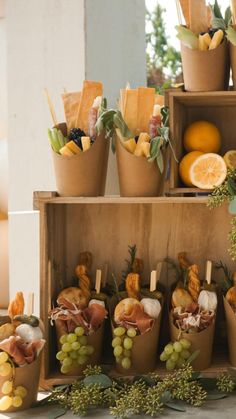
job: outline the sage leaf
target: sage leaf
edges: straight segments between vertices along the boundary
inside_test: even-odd
[[[236,45],[236,31],[232,28],[234,27],[229,26],[226,30],[226,36],[229,42],[230,41],[235,47]]]
[[[187,405],[182,402],[172,401],[169,402],[167,402],[166,401],[165,406],[173,410],[181,412],[186,412],[186,408],[183,406]]]
[[[217,0],[215,0],[215,2],[213,8],[213,12],[215,17],[218,18],[223,19],[223,16],[221,12],[220,7]]]
[[[103,389],[108,388],[112,386],[112,382],[110,378],[107,375],[103,374],[98,374],[96,375],[90,375],[86,377],[83,381],[85,386],[88,386],[92,384],[99,384]]]
[[[217,29],[222,29],[223,31],[226,30],[227,27],[225,22],[223,18],[221,18],[213,17],[212,20],[212,28]]]
[[[183,44],[185,46],[191,49],[198,49],[198,37],[190,30],[182,26],[176,26],[177,33],[177,37]]]
[[[214,391],[212,391],[208,393],[206,399],[209,400],[218,400],[228,397],[228,394],[220,392],[216,390]]]
[[[231,178],[229,177],[227,180],[227,186],[229,193],[233,196],[235,196],[236,194],[236,185],[235,181]]]
[[[200,350],[197,350],[193,352],[187,360],[186,363],[187,363],[191,364],[198,356],[200,352]]]
[[[231,23],[232,19],[232,15],[230,6],[228,6],[225,11],[225,18],[224,18],[227,28]]]
[[[169,402],[171,401],[169,400],[172,400],[171,392],[169,390],[165,390],[167,391],[164,391],[160,398],[162,403],[165,404]]]
[[[60,417],[64,415],[65,415],[67,410],[62,408],[57,408],[59,409],[55,409],[49,413],[48,418],[49,419],[55,419]]]
[[[234,197],[229,204],[229,213],[233,215],[235,215],[236,213],[236,197]]]
[[[163,157],[161,149],[160,151],[156,158],[157,164],[161,174],[164,172],[164,164]]]

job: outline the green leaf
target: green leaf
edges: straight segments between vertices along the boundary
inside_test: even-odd
[[[224,31],[226,30],[226,26],[227,27],[225,22],[224,19],[220,18],[213,17],[212,20],[212,28],[217,29],[222,29]]]
[[[164,164],[163,157],[161,149],[156,158],[157,164],[161,174],[164,172]]]
[[[213,7],[213,12],[215,17],[218,18],[223,19],[223,15],[222,14],[217,0],[215,0],[215,3]]]
[[[112,386],[112,382],[110,378],[107,375],[103,374],[99,374],[97,375],[91,375],[86,377],[83,381],[85,386],[88,386],[92,384],[99,384],[103,389],[108,388]]]
[[[232,20],[232,15],[230,6],[228,6],[225,11],[225,17],[224,19],[227,27],[229,26]]]
[[[191,49],[198,49],[198,37],[190,30],[182,26],[176,26],[177,34],[178,39],[187,47]]]
[[[217,379],[213,378],[202,377],[198,380],[202,387],[207,391],[211,391],[216,390],[216,380]]]
[[[236,184],[234,180],[232,178],[228,177],[227,182],[227,187],[230,194],[230,195],[235,196],[236,194]]]
[[[161,403],[165,404],[171,401],[172,399],[171,392],[169,390],[165,390],[167,391],[164,391],[160,398]]]
[[[59,409],[53,409],[53,411],[51,411],[48,415],[48,419],[55,419],[62,416],[66,414],[67,410],[62,408],[57,408]]]
[[[210,391],[207,395],[207,400],[218,400],[228,397],[228,394],[220,392],[216,390],[212,391]]]
[[[197,351],[194,351],[186,361],[186,363],[187,363],[191,364],[198,356],[200,352],[200,350],[195,350]]]
[[[226,36],[229,42],[230,41],[235,47],[236,45],[236,32],[230,25],[226,30]]]
[[[229,204],[229,213],[233,215],[235,215],[236,213],[236,197],[234,197]]]
[[[181,412],[186,412],[186,408],[183,406],[186,406],[186,404],[182,402],[175,401],[172,401],[165,403],[165,406],[173,410]]]

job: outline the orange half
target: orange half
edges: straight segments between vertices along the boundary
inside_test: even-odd
[[[226,164],[224,160],[220,155],[213,153],[207,153],[198,157],[190,167],[190,179],[193,185],[201,189],[213,189],[218,186],[222,184],[226,177],[227,173],[227,169]]]

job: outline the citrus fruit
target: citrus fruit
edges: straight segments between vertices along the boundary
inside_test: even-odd
[[[232,169],[236,169],[236,150],[229,150],[228,153],[227,151],[223,157],[224,160],[226,164],[227,168]]]
[[[197,121],[188,126],[184,134],[184,146],[187,152],[194,151],[201,151],[205,153],[216,153],[220,150],[221,142],[221,138],[220,133],[217,127],[213,124],[207,121]]]
[[[217,186],[221,185],[225,179],[227,174],[227,169],[226,164],[224,160],[220,155],[213,153],[205,153],[197,158],[193,163],[190,168],[190,179],[193,185],[199,188],[204,189],[212,189]]]
[[[179,174],[182,181],[186,186],[193,186],[192,181],[191,183],[189,172],[190,174],[190,168],[193,163],[196,159],[198,157],[205,154],[199,151],[192,151],[184,156],[179,165]]]

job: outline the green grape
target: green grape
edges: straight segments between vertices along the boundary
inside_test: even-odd
[[[77,335],[73,333],[69,333],[67,336],[67,342],[72,343],[77,341]]]
[[[70,368],[69,366],[62,365],[60,370],[62,374],[65,374],[69,372]]]
[[[167,361],[167,360],[169,357],[169,355],[164,351],[163,351],[160,356],[160,360],[163,361]]]
[[[61,349],[62,349],[63,352],[70,352],[71,350],[71,344],[67,342],[63,344]]]
[[[81,365],[85,364],[88,360],[88,357],[84,355],[80,355],[77,359],[78,364]]]
[[[92,345],[88,345],[87,348],[87,353],[88,355],[92,355],[94,352],[94,347]]]
[[[174,362],[169,359],[166,361],[166,369],[169,371],[174,369],[176,365],[175,362]]]
[[[118,327],[114,329],[114,335],[119,337],[124,335],[126,331],[127,330],[123,327]]]
[[[182,367],[184,365],[185,361],[181,356],[180,356],[176,364],[178,368],[179,367]]]
[[[0,352],[0,365],[6,362],[7,362],[8,358],[9,358],[7,353],[5,352]]]
[[[0,365],[0,376],[3,377],[10,375],[12,372],[12,368],[10,364],[10,363],[7,362]]]
[[[63,335],[62,335],[59,340],[61,344],[63,344],[67,342],[67,334]]]
[[[131,338],[127,337],[126,337],[123,342],[123,344],[124,348],[129,350],[130,349],[132,348],[133,344],[133,342]]]
[[[6,411],[8,409],[12,406],[12,397],[11,397],[7,395],[3,396],[0,400],[0,411]]]
[[[27,394],[27,391],[25,387],[21,386],[17,386],[14,391],[14,395],[17,396],[21,396],[19,397],[25,398]]]
[[[137,334],[136,330],[134,330],[136,329],[132,327],[127,330],[127,335],[132,338],[133,336],[134,338]]]
[[[179,339],[181,340],[179,341],[183,347],[185,349],[189,349],[191,345],[191,342],[188,340],[184,338],[183,339]]]
[[[1,390],[4,395],[6,395],[12,392],[13,386],[13,382],[8,380],[4,382],[2,386],[2,389]]]
[[[113,351],[115,357],[118,357],[122,354],[123,350],[122,346],[119,345],[115,347]]]
[[[62,365],[66,367],[70,367],[72,364],[72,359],[69,357],[65,358],[62,362]]]
[[[79,343],[84,346],[85,345],[87,344],[87,337],[86,336],[83,336],[79,337]]]
[[[61,361],[67,357],[67,354],[65,352],[61,351],[59,351],[56,355],[56,360],[57,358],[60,362]]]
[[[81,336],[84,335],[84,331],[85,332],[83,327],[79,326],[74,330],[74,332],[77,336]]]
[[[174,362],[178,362],[177,361],[179,357],[179,353],[174,351],[170,356],[170,360]]]
[[[23,401],[21,396],[14,396],[12,399],[12,406],[18,408],[16,407],[20,407],[22,405]]]
[[[182,349],[181,356],[184,360],[187,360],[190,356],[191,355],[190,351],[189,351],[186,349],[184,349],[183,351]]]
[[[112,346],[113,348],[117,346],[122,344],[122,341],[120,337],[115,337],[112,341]]]
[[[177,342],[174,342],[173,347],[176,352],[180,353],[182,351],[183,347],[179,341],[175,341]]]
[[[122,359],[121,364],[124,369],[129,369],[131,366],[131,362],[130,358],[126,357]]]
[[[75,360],[76,358],[77,360],[78,353],[77,355],[77,351],[74,350],[69,353],[70,358]]]
[[[79,342],[77,341],[75,341],[71,343],[71,346],[72,350],[76,351],[81,348],[79,347],[81,346]]]
[[[81,346],[79,350],[78,349],[78,354],[81,355],[87,355],[87,346]]]
[[[164,351],[167,355],[171,355],[173,353],[174,349],[172,343],[170,343],[166,345],[164,349]]]
[[[131,357],[131,351],[126,349],[124,349],[123,352],[124,357]]]
[[[116,357],[116,363],[121,364],[122,360],[122,357]]]

